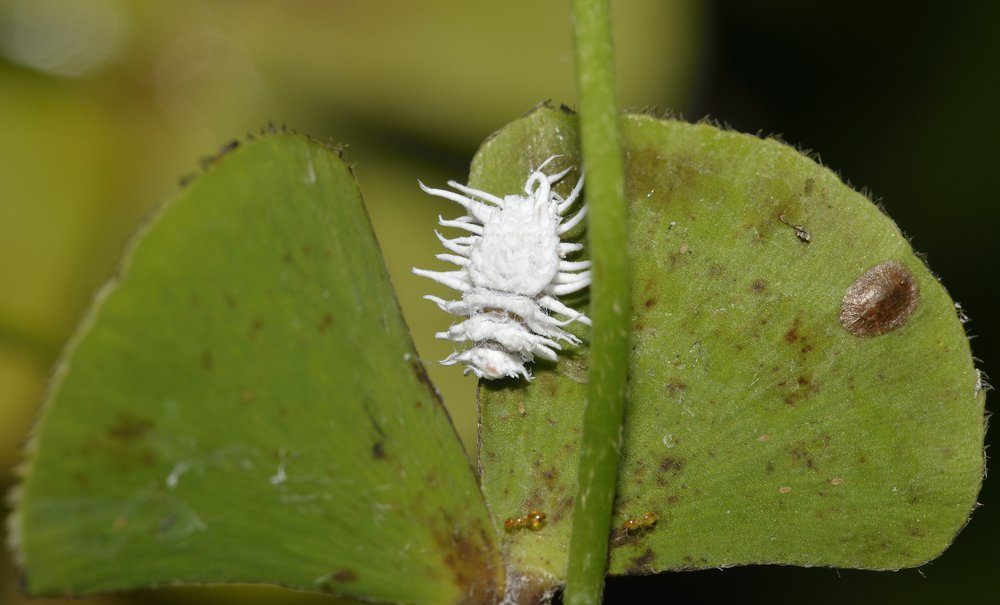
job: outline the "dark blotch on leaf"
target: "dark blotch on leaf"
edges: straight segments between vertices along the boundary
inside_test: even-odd
[[[631,564],[627,570],[628,574],[636,575],[650,572],[655,561],[656,556],[652,549],[647,548],[642,554],[631,559]]]
[[[434,538],[442,552],[444,563],[452,573],[454,584],[464,590],[466,599],[462,603],[489,603],[498,602],[500,590],[496,583],[496,569],[491,551],[487,529],[476,522],[475,526],[464,529],[455,524],[450,514],[443,514],[440,519],[449,526],[435,532]]]
[[[790,344],[795,342],[799,340],[800,336],[798,331],[800,324],[800,320],[796,318],[793,322],[792,326],[789,329],[784,335],[784,341]]]
[[[660,460],[659,467],[663,472],[678,472],[684,467],[684,461],[670,457],[665,457]]]
[[[338,582],[348,582],[357,580],[357,574],[350,569],[344,568],[333,573],[331,576],[332,579]]]
[[[152,422],[127,414],[119,414],[115,423],[108,430],[108,435],[115,439],[125,441],[129,441],[139,439],[143,437],[152,430],[153,426]]]
[[[887,261],[873,267],[856,280],[847,290],[843,298],[840,320],[843,327],[853,334],[864,337],[881,335],[893,330],[905,323],[913,311],[919,298],[919,289],[913,274],[903,265],[894,261]]]
[[[411,368],[418,381],[425,385],[428,390],[439,403],[443,403],[441,399],[440,395],[430,379],[422,363],[418,361],[411,361]]]

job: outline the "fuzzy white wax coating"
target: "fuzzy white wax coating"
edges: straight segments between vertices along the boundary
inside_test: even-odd
[[[472,342],[471,348],[455,352],[441,362],[447,365],[460,363],[480,378],[494,379],[506,377],[531,379],[525,364],[537,356],[555,362],[561,341],[579,345],[579,339],[561,328],[574,320],[590,325],[590,319],[565,305],[556,297],[586,288],[591,283],[590,262],[565,260],[566,256],[582,249],[580,244],[562,241],[561,237],[582,221],[587,212],[585,204],[569,219],[562,218],[579,197],[583,184],[582,175],[569,196],[564,199],[552,190],[552,186],[565,176],[570,169],[548,176],[541,170],[558,156],[552,156],[529,175],[524,187],[525,195],[509,195],[502,198],[452,181],[448,184],[458,192],[420,187],[430,194],[457,202],[467,210],[467,215],[453,220],[439,219],[440,225],[464,230],[472,234],[448,240],[437,233],[441,243],[452,253],[440,254],[436,258],[458,265],[459,270],[442,272],[413,269],[414,273],[427,277],[461,292],[462,300],[448,301],[432,296],[425,297],[450,314],[468,318],[435,336],[455,342]],[[565,317],[559,320],[548,312]]]
[[[480,241],[471,248],[469,272],[473,285],[531,297],[535,297],[552,282],[558,272],[558,246],[561,242],[557,231],[560,220],[556,206],[537,192],[533,197],[505,196],[503,209],[495,213],[485,225]]]

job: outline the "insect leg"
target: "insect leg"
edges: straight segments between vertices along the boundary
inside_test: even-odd
[[[539,170],[530,175],[525,185],[525,193],[531,196],[537,196],[543,199],[548,199],[551,192],[551,186],[545,174]],[[537,182],[539,187],[533,190],[532,185]]]
[[[592,275],[591,271],[587,270],[579,273],[567,273],[563,272],[557,273],[552,282],[554,284],[567,284],[585,280],[590,283]]]
[[[413,268],[412,272],[417,275],[424,276],[444,285],[463,292],[471,288],[471,284],[468,283],[465,278],[467,274],[463,271],[437,272]]]
[[[560,224],[558,232],[560,235],[564,234],[576,226],[586,215],[587,211],[587,207],[585,204],[578,213],[564,223]]]
[[[584,289],[590,285],[590,279],[588,278],[565,284],[551,285],[547,288],[547,291],[554,295],[559,296],[575,292]]]
[[[566,242],[558,244],[557,249],[558,254],[562,257],[569,253],[579,251],[583,249],[583,244],[570,242]]]
[[[439,225],[464,229],[478,235],[482,235],[483,231],[482,226],[471,222],[457,219],[455,220],[447,220],[439,216]]]
[[[483,223],[487,222],[492,213],[493,209],[482,202],[446,190],[427,187],[424,183],[418,180],[419,186],[425,193],[453,201],[460,204],[465,208],[478,220]]]
[[[545,167],[554,160],[558,158],[563,157],[562,154],[556,154],[551,156],[544,161],[535,169],[535,172],[541,172],[544,167]]]
[[[591,268],[591,261],[587,260],[575,262],[569,261],[559,261],[559,271],[576,271]]]
[[[560,172],[552,174],[547,177],[549,183],[554,184],[561,179],[572,170],[572,166]]]
[[[447,262],[450,262],[456,265],[464,267],[469,265],[470,263],[469,259],[465,258],[464,256],[460,256],[449,254],[437,254],[435,257],[440,260]]]
[[[450,314],[462,316],[470,315],[472,310],[466,302],[462,301],[448,301],[432,295],[425,295],[423,298],[435,303],[441,310]]]
[[[574,310],[552,296],[543,296],[538,299],[539,305],[556,313],[569,317],[570,321],[564,322],[567,324],[575,320],[590,326],[592,321],[586,316]]]
[[[567,210],[577,199],[582,190],[584,182],[584,177],[581,171],[581,175],[570,194],[563,202],[559,204],[558,209],[559,213],[561,214]]]
[[[436,230],[435,234],[444,247],[463,256],[467,256],[470,250],[470,247],[466,245],[462,245],[462,241],[467,238],[458,238],[451,240],[445,238]]]
[[[471,197],[472,196],[478,197],[483,200],[493,203],[502,208],[504,205],[503,199],[490,193],[472,188],[452,180],[447,182],[448,185],[457,190]]]

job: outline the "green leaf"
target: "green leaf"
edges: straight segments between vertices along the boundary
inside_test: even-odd
[[[611,540],[610,571],[616,574],[765,563],[892,569],[918,565],[941,553],[969,518],[983,475],[984,396],[954,304],[891,221],[874,204],[839,181],[835,174],[780,142],[697,125],[630,115],[624,122],[628,184],[633,318],[624,450]],[[485,383],[480,390],[481,482],[510,566],[509,577],[523,576],[525,585],[541,591],[564,581],[587,370],[587,351],[582,349],[561,357],[556,365],[537,365],[532,383]],[[517,189],[530,163],[554,153],[578,156],[574,117],[544,108],[508,126],[483,145],[473,166],[472,186],[502,193]],[[841,323],[842,302],[849,288],[870,268],[894,260],[912,276],[918,290],[912,314],[904,313],[910,289],[895,287],[864,323],[848,324],[856,333],[898,318],[899,326],[881,335],[858,335]],[[549,523],[539,531],[504,532],[502,521],[531,509],[545,511]],[[633,531],[623,529],[628,519],[640,520],[653,513]]]
[[[258,582],[390,602],[447,603],[489,601],[502,585],[502,567],[481,494],[450,422],[414,351],[350,171],[334,152],[296,135],[279,134],[255,140],[210,163],[205,173],[156,217],[127,254],[120,276],[102,291],[57,370],[35,439],[11,528],[29,594],[81,594],[169,583]]]

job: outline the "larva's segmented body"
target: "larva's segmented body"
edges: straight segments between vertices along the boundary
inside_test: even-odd
[[[565,222],[563,216],[579,197],[583,184],[583,176],[565,200],[552,189],[571,169],[547,176],[542,169],[558,156],[552,156],[529,175],[524,188],[525,195],[507,195],[502,198],[452,181],[447,182],[457,192],[420,186],[427,193],[459,203],[467,210],[467,215],[454,220],[438,219],[441,225],[466,230],[472,235],[448,240],[436,232],[443,246],[455,254],[439,254],[436,258],[459,265],[457,271],[439,272],[413,268],[414,272],[462,292],[462,300],[448,301],[432,296],[425,296],[446,312],[468,318],[435,336],[455,342],[472,342],[471,348],[456,352],[441,362],[447,365],[461,363],[480,378],[531,377],[524,364],[537,357],[554,361],[562,341],[577,345],[579,339],[561,328],[574,321],[590,324],[590,319],[566,306],[556,297],[586,288],[591,282],[590,261],[566,261],[565,256],[582,248],[581,244],[561,241],[561,236],[575,227],[586,215],[586,205]],[[559,320],[547,312],[552,312],[567,318]]]

